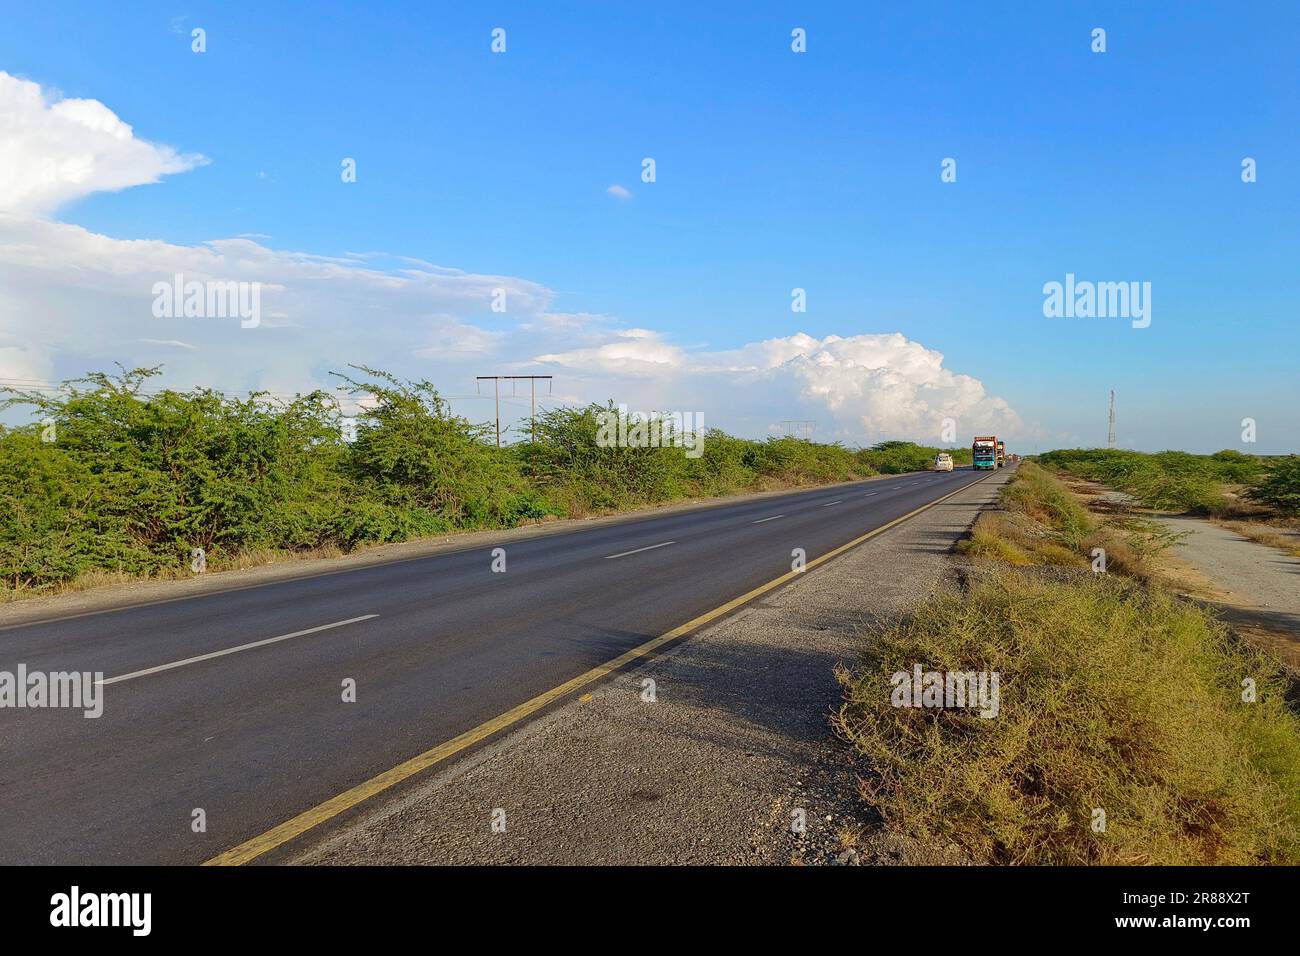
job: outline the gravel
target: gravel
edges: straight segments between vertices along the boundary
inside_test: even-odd
[[[1159,520],[1169,528],[1187,535],[1171,549],[1175,559],[1192,569],[1212,586],[1194,589],[1193,596],[1214,608],[1224,620],[1248,634],[1293,670],[1300,673],[1300,560],[1281,551],[1253,541],[1208,521],[1184,516],[1162,516]]]
[[[1175,556],[1191,565],[1211,580],[1220,590],[1226,603],[1254,608],[1291,616],[1294,623],[1300,625],[1300,559],[1260,544],[1210,522],[1190,517],[1176,516],[1159,519],[1169,528],[1187,535],[1173,547]]]

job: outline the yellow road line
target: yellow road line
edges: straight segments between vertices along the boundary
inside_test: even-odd
[[[562,698],[597,681],[778,587],[986,479],[992,475],[976,480],[850,541],[808,562],[802,572],[791,571],[681,625],[547,691],[334,797],[207,861],[203,865],[241,865],[249,862],[407,779],[522,721]]]

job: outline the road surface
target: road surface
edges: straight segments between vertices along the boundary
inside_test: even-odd
[[[802,548],[810,560],[984,476],[960,469],[951,473],[923,473],[738,501],[526,539],[506,545],[506,571],[494,573],[491,548],[481,547],[66,619],[0,629],[0,671],[90,671],[104,674],[102,717],[88,720],[78,709],[0,709],[0,863],[201,863],[387,770],[791,570],[793,548]],[[348,681],[355,681],[355,703],[343,700]]]

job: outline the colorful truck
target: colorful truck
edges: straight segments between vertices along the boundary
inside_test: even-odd
[[[997,462],[997,467],[1003,467],[1006,465],[1006,457],[1005,442],[1002,440],[996,440]]]
[[[973,465],[974,470],[995,470],[998,466],[998,442],[995,436],[975,436],[972,447]]]

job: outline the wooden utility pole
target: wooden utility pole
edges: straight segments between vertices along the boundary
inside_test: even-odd
[[[530,381],[531,396],[530,411],[531,418],[530,433],[532,441],[536,441],[535,384],[537,380],[546,380],[549,384],[553,377],[549,375],[485,375],[476,377],[476,388],[478,381],[487,380],[494,380],[496,410],[495,414],[496,422],[496,444],[499,449],[501,442],[499,387],[500,380],[512,380],[510,381],[526,380]]]

